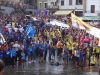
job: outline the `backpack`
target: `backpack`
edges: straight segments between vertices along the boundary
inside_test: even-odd
[[[60,64],[61,63],[57,62],[56,61],[55,66],[59,66]]]

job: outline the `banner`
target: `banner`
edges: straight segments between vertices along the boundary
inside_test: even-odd
[[[46,18],[47,15],[47,11],[44,11],[44,15]]]
[[[41,11],[37,11],[36,14],[39,15],[41,14]]]
[[[54,20],[50,21],[50,24],[55,25],[62,27],[64,27],[69,28],[70,26],[69,25],[57,20]]]

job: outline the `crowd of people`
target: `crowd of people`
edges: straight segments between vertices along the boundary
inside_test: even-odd
[[[29,39],[25,33],[25,31],[30,22],[30,20],[25,17],[25,15],[12,14],[10,15],[1,15],[0,18],[0,32],[4,37],[6,41],[6,43],[2,44],[0,44],[0,60],[2,60],[5,62],[5,66],[8,67],[13,67],[17,65],[17,61],[19,66],[24,65],[25,67],[25,63],[28,62],[29,64],[33,62],[39,62],[40,64],[47,61],[47,59],[50,60],[54,60],[56,56],[55,57],[55,52],[57,52],[57,57],[60,58],[62,57],[63,63],[63,68],[65,69],[68,64],[69,61],[73,62],[75,68],[81,68],[79,67],[86,68],[90,68],[90,70],[92,73],[96,64],[98,64],[100,67],[100,48],[98,45],[98,38],[96,38],[82,30],[77,29],[71,26],[69,27],[71,28],[61,28],[58,26],[57,25],[53,26],[51,24],[47,25],[46,26],[46,22],[50,22],[50,20],[55,19],[62,21],[66,23],[71,23],[71,20],[69,19],[63,19],[68,17],[63,16],[63,17],[48,16],[48,17],[39,16],[35,17],[39,20],[37,21],[32,21],[33,26],[36,32],[34,37],[30,38]],[[47,58],[47,53],[49,54],[49,58]],[[38,58],[39,56],[39,60]],[[99,70],[100,72],[100,69]]]

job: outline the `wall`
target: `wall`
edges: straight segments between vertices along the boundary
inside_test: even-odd
[[[39,10],[43,10],[41,11],[46,10],[45,6],[45,2],[48,0],[37,0],[38,11]],[[39,5],[39,4],[41,1],[41,9]]]
[[[84,16],[98,16],[98,14],[96,13],[85,13]]]
[[[100,0],[87,0],[86,3],[86,11],[91,11],[91,5],[95,5],[95,11],[100,11]]]
[[[15,2],[19,2],[21,0],[6,0],[8,1]]]
[[[72,5],[69,5],[69,0],[64,0],[64,4],[65,2],[64,6],[61,6],[61,0],[58,1],[59,9],[73,9],[71,10],[76,9],[83,9],[83,5],[76,5],[76,0],[74,0],[72,1]],[[85,0],[83,0],[83,1],[84,1]]]

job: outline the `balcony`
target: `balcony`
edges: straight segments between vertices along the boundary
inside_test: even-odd
[[[100,11],[94,11],[94,13],[91,13],[91,11],[86,11],[84,14],[84,16],[100,16]]]
[[[5,7],[18,8],[18,4],[19,5],[17,2],[16,4],[12,2],[13,3],[6,1],[2,1],[1,3],[0,1],[0,5]],[[20,8],[31,9],[37,9],[37,5],[31,5],[27,4],[22,6],[20,5]]]
[[[53,5],[55,6],[49,6],[45,9],[50,10],[59,10],[59,6],[57,5]]]
[[[27,4],[26,9],[37,9],[37,6],[29,5],[28,6]]]

